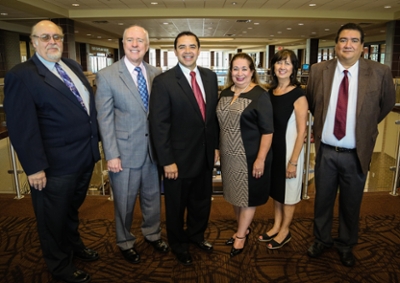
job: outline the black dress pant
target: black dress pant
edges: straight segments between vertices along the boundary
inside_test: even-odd
[[[314,216],[314,234],[316,241],[328,247],[334,245],[342,252],[350,251],[353,246],[357,244],[358,237],[359,215],[366,178],[366,176],[362,171],[356,152],[339,152],[327,145],[321,144],[316,160],[315,173],[315,180],[316,190]],[[339,187],[339,225],[338,238],[332,239],[333,209]]]
[[[38,232],[43,255],[48,268],[54,277],[62,278],[72,274],[76,269],[72,262],[73,251],[78,251],[85,248],[80,236],[78,229],[79,224],[78,211],[86,196],[93,169],[93,165],[82,173],[62,176],[55,176],[47,175],[47,182],[46,187],[39,191],[31,187],[32,200],[37,222]]]
[[[166,210],[166,226],[168,241],[171,248],[174,253],[181,253],[187,251],[190,242],[198,242],[204,240],[204,233],[207,228],[210,213],[212,190],[212,170],[205,170],[194,178],[179,178],[175,180],[169,179],[164,179],[164,190]],[[186,230],[184,229],[185,225],[185,210],[186,212]]]

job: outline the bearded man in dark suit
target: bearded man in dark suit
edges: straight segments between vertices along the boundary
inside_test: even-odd
[[[217,78],[215,73],[208,69],[197,66],[196,62],[200,52],[200,43],[198,37],[190,32],[182,32],[175,38],[174,49],[179,62],[177,66],[158,76],[154,79],[151,93],[149,117],[152,140],[157,154],[158,161],[164,170],[164,182],[166,210],[166,221],[168,241],[179,262],[186,266],[192,264],[192,259],[188,250],[190,241],[201,249],[209,252],[213,250],[213,246],[204,239],[204,233],[207,228],[211,205],[212,183],[212,173],[213,165],[219,157],[218,149],[218,127],[216,115],[216,108],[218,96]],[[187,213],[186,224],[187,229],[184,230],[184,217],[185,209]]]
[[[92,278],[89,274],[76,268],[72,261],[73,257],[87,261],[98,260],[98,252],[85,247],[78,231],[79,222],[78,211],[86,196],[94,165],[100,158],[98,143],[98,132],[93,92],[78,63],[69,59],[61,58],[63,49],[63,33],[61,28],[50,21],[44,20],[33,26],[31,37],[36,53],[31,59],[12,68],[5,76],[5,96],[4,105],[7,116],[7,124],[9,135],[31,187],[31,196],[36,217],[40,242],[46,264],[55,279],[75,283],[89,282]]]
[[[307,88],[307,96],[311,111],[314,116],[314,132],[316,152],[315,179],[316,192],[315,201],[314,233],[315,241],[307,252],[310,257],[319,257],[325,249],[334,245],[338,250],[341,262],[345,266],[350,267],[355,264],[355,259],[351,249],[357,244],[359,215],[365,182],[378,132],[378,125],[391,110],[395,103],[395,91],[391,72],[388,66],[360,57],[363,51],[364,33],[360,26],[350,23],[341,27],[337,33],[335,50],[337,58],[316,64],[311,67]],[[339,237],[334,240],[331,235],[333,216],[333,210],[338,186],[340,190],[339,199]]]

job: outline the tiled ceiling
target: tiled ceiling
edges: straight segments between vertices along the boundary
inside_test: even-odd
[[[24,30],[28,33],[32,25],[41,19],[69,17],[75,21],[76,41],[116,47],[124,29],[133,24],[141,25],[149,31],[151,46],[161,48],[172,48],[173,39],[180,31],[189,30],[200,36],[203,49],[239,49],[248,50],[265,49],[266,45],[278,45],[296,48],[304,47],[308,38],[319,38],[321,47],[332,45],[335,34],[340,25],[351,21],[362,25],[366,32],[366,39],[371,42],[385,40],[387,22],[400,19],[400,0],[207,0],[34,0],[0,0],[0,29]]]

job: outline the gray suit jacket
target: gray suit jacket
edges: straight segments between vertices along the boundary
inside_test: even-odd
[[[356,129],[356,145],[357,155],[361,165],[363,173],[367,174],[369,167],[378,132],[377,126],[391,110],[395,103],[395,92],[393,80],[391,72],[388,66],[373,61],[360,58],[359,63],[358,92],[357,100]],[[307,88],[307,94],[310,110],[314,116],[314,124],[313,128],[315,141],[316,152],[318,152],[321,141],[322,132],[329,104],[333,78],[337,63],[337,59],[331,60],[312,65],[311,68]]]
[[[98,120],[102,142],[106,160],[120,157],[123,168],[140,168],[143,164],[148,153],[152,156],[152,150],[150,144],[148,114],[145,109],[136,85],[133,80],[122,58],[122,59],[108,67],[101,70],[96,74],[97,90],[95,98],[96,104],[98,111]],[[146,69],[149,88],[149,95],[154,77],[162,72],[158,69],[143,62]]]

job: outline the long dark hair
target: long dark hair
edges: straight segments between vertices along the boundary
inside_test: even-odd
[[[278,80],[275,73],[275,68],[274,66],[276,62],[290,58],[291,62],[293,66],[292,73],[290,76],[290,85],[296,86],[300,86],[300,82],[297,79],[297,74],[299,66],[299,62],[297,57],[293,51],[288,49],[284,49],[274,54],[271,60],[271,73],[270,77],[271,77],[270,89],[275,89],[278,85]]]

